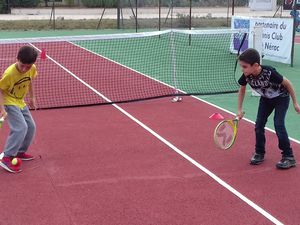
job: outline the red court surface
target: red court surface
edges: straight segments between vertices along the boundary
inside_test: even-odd
[[[37,136],[30,152],[37,156],[35,161],[23,163],[23,172],[16,175],[0,170],[0,179],[2,213],[0,225],[121,225],[233,225],[274,224],[300,224],[300,190],[299,169],[295,168],[285,171],[276,170],[275,165],[281,156],[277,148],[277,139],[275,133],[267,132],[267,151],[266,160],[261,166],[249,166],[249,160],[254,149],[254,125],[245,121],[240,122],[238,138],[236,143],[230,151],[217,150],[213,142],[213,131],[217,122],[207,119],[212,113],[220,112],[227,117],[231,116],[212,106],[191,97],[185,97],[182,103],[171,103],[169,98],[118,105],[122,108],[117,108],[111,105],[49,110],[40,110],[32,112],[37,124]],[[190,161],[182,157],[183,152],[227,183],[221,185],[214,179]],[[56,64],[46,61],[44,69],[48,66],[60,76],[67,75]],[[6,123],[0,137],[2,147],[9,130]],[[292,143],[296,158],[300,160],[299,145]],[[147,82],[151,85],[155,82],[142,76],[136,84]],[[57,54],[56,58],[60,63],[65,59]],[[235,189],[240,197],[229,191],[231,187]],[[79,68],[75,75],[81,76]],[[68,68],[68,60],[63,63]],[[135,118],[144,124],[139,125]],[[97,89],[103,89],[100,84]],[[134,72],[131,76],[139,75]]]
[[[51,56],[55,61],[51,62],[49,63],[61,65],[65,68],[69,69],[77,76],[93,86],[97,90],[101,90],[101,94],[102,94],[111,100],[115,102],[139,98],[153,97],[155,95],[164,95],[171,94],[175,91],[173,89],[160,83],[141,75],[134,71],[119,65],[104,58],[83,49],[71,43],[65,42],[61,42],[55,43],[37,43],[33,45],[40,49],[44,48],[47,49],[47,54]],[[40,62],[42,68],[46,71],[58,66],[44,65],[44,61],[49,62],[49,58]],[[67,72],[61,69],[59,74],[61,75],[66,74],[73,79]],[[76,101],[81,101],[87,99],[83,96],[81,100],[77,97]],[[74,90],[77,90],[81,92],[81,89],[74,87],[70,87]],[[64,83],[64,78],[62,78],[60,82]],[[56,72],[54,77],[58,77]],[[91,76],[91,74],[95,74],[97,76]],[[77,83],[73,81],[70,84]],[[81,96],[79,95],[76,92],[76,96]],[[89,89],[87,93],[91,92]]]
[[[39,156],[34,162],[23,162],[23,172],[15,176],[0,170],[2,195],[1,202],[4,207],[0,224],[178,224],[272,224],[269,220],[227,190],[138,125],[111,106],[96,106],[83,108],[37,111],[33,113],[38,126],[38,134],[31,152]],[[268,132],[268,153],[266,162],[262,166],[252,167],[248,163],[253,143],[253,125],[241,121],[239,137],[233,150],[225,152],[216,149],[211,138],[215,123],[206,118],[216,109],[187,96],[182,103],[171,103],[166,99],[121,105],[130,113],[135,116],[159,134],[179,148],[285,224],[297,224],[300,218],[298,213],[300,209],[299,200],[299,172],[298,168],[285,171],[276,170],[274,166],[280,155],[276,147],[275,135]],[[299,146],[293,144],[297,159]],[[2,143],[6,127],[1,137]]]

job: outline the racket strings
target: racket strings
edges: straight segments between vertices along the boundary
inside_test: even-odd
[[[234,129],[232,125],[227,122],[226,122],[222,124],[217,131],[216,135],[218,140],[217,140],[220,145],[225,148],[225,147],[229,146],[232,142],[234,137]]]

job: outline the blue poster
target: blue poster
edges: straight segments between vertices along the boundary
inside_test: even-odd
[[[242,46],[241,46],[244,35],[242,33],[242,35],[237,33],[237,34],[234,35],[233,40],[233,44],[234,50],[238,51],[239,49],[240,48],[241,48],[240,51],[241,52],[245,51],[248,47],[249,45],[249,35],[247,35]],[[249,34],[250,26],[250,19],[243,18],[239,18],[233,17],[232,20],[232,29],[243,29],[248,31]]]

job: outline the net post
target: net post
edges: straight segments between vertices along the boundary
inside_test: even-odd
[[[175,96],[172,98],[172,102],[178,102],[182,101],[182,98],[178,96],[178,87],[176,71],[176,55],[175,42],[174,31],[171,31],[170,35],[171,49],[171,56],[172,62],[171,60],[172,71],[172,75],[174,88],[174,92]]]

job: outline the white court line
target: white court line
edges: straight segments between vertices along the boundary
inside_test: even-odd
[[[239,198],[258,212],[265,217],[275,224],[280,225],[284,224],[281,222],[265,210],[246,197],[224,181],[216,175],[203,166],[195,160],[186,154],[170,142],[161,136],[149,127],[136,118],[132,115],[116,104],[112,104],[112,106],[143,128],[159,140],[170,148],[202,171],[226,189]],[[87,87],[89,88],[102,98],[109,102],[113,102],[105,96],[90,85],[82,80],[69,70],[48,55],[46,56],[57,65],[67,72]],[[39,51],[42,51],[35,46],[31,45]]]

